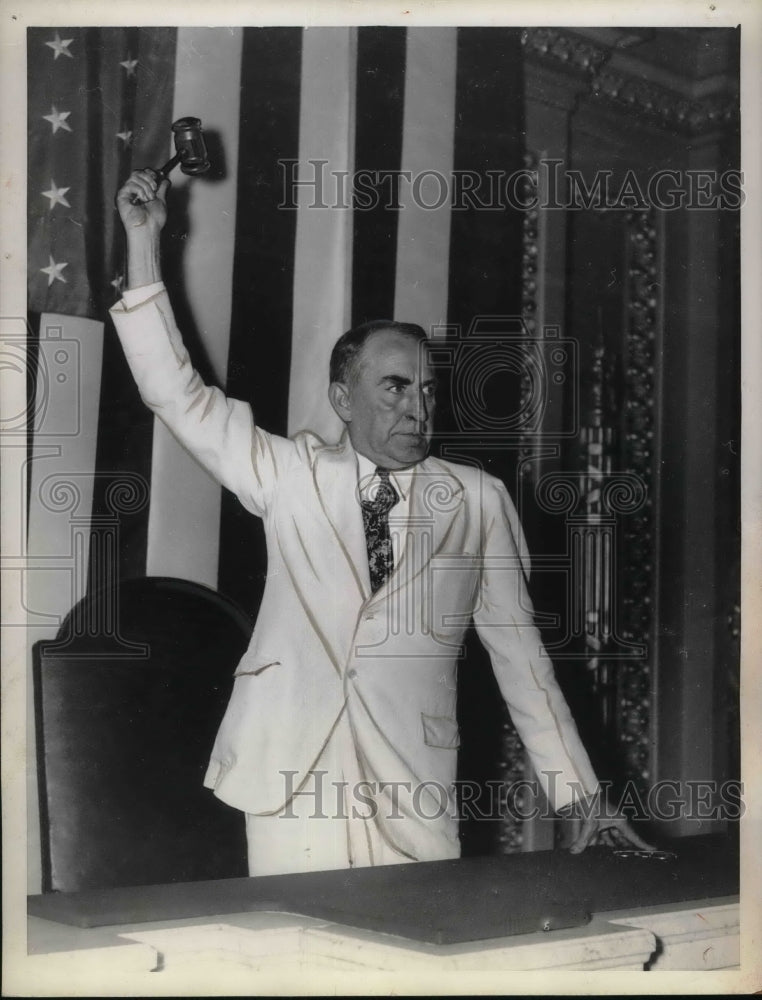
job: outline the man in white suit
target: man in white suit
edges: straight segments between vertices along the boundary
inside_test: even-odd
[[[347,428],[338,444],[327,444],[310,432],[283,439],[255,426],[250,406],[202,383],[183,344],[160,273],[159,237],[166,218],[165,187],[151,171],[136,171],[116,196],[128,245],[128,290],[111,313],[142,398],[181,442],[252,513],[263,519],[268,547],[267,583],[251,643],[236,671],[231,699],[216,740],[205,782],[219,798],[246,813],[251,875],[452,858],[460,856],[454,786],[457,759],[456,670],[463,632],[472,618],[491,657],[494,673],[543,789],[556,811],[594,800],[598,783],[535,627],[525,582],[526,550],[516,512],[503,484],[479,469],[427,457],[432,431],[435,385],[420,327],[383,321],[348,332],[337,344],[331,360],[330,401]],[[572,849],[579,852],[605,828],[616,838],[647,847],[621,817],[605,820],[594,814],[587,818]]]

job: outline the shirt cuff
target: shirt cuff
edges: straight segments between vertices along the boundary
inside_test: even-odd
[[[163,281],[158,281],[134,288],[124,290],[122,294],[122,301],[127,309],[131,309],[147,301],[165,289]]]

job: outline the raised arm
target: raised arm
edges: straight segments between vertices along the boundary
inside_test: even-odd
[[[162,280],[160,257],[160,235],[167,217],[166,195],[170,182],[163,178],[160,184],[151,170],[139,170],[133,172],[117,194],[116,203],[124,227],[127,247],[127,288],[134,289]]]
[[[110,312],[143,402],[163,421],[181,444],[223,485],[236,494],[247,509],[261,516],[265,513],[279,478],[296,457],[293,443],[255,427],[251,407],[245,402],[227,398],[218,387],[205,385],[193,365],[176,324],[169,298],[161,282],[160,237],[167,216],[166,196],[168,181],[159,182],[150,170],[134,171],[115,198],[125,230],[128,260],[128,301],[122,300]]]

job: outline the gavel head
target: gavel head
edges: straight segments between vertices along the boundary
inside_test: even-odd
[[[200,119],[193,117],[185,117],[172,124],[175,146],[180,162],[181,172],[190,175],[196,175],[206,172],[210,167],[206,145],[203,137]]]

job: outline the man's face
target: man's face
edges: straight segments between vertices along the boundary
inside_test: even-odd
[[[378,465],[389,469],[400,469],[417,463],[426,456],[432,435],[435,386],[434,374],[428,363],[426,345],[413,338],[390,330],[381,330],[371,335],[363,346],[357,359],[358,369],[355,379],[345,387],[332,386],[332,402],[347,426],[353,448]]]

